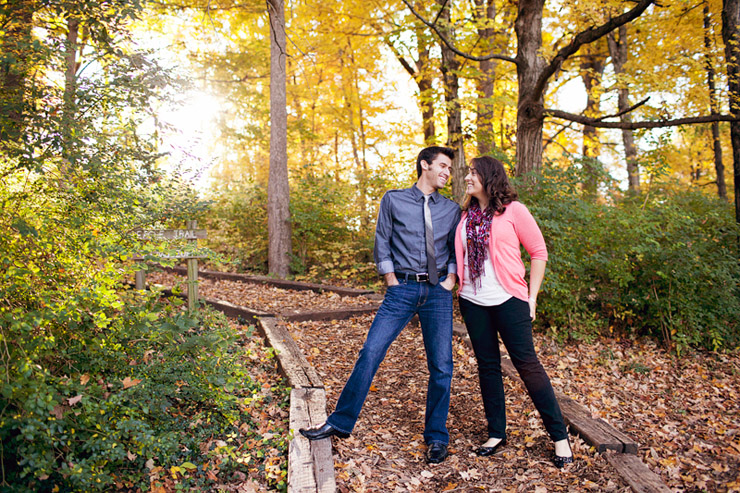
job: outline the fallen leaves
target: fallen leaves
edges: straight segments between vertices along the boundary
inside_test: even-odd
[[[123,388],[126,389],[130,388],[139,384],[144,380],[140,379],[133,379],[129,377],[127,377],[122,380]]]
[[[424,462],[423,426],[427,378],[426,363],[419,327],[411,325],[395,340],[379,370],[351,438],[334,442],[336,458],[346,463],[351,459],[356,467],[337,476],[340,491],[441,491],[451,484],[459,490],[480,488],[495,491],[534,491],[538,485],[550,491],[630,491],[625,482],[607,462],[578,437],[571,437],[578,461],[563,472],[550,465],[552,445],[525,390],[505,377],[509,443],[501,454],[484,460],[471,453],[487,436],[478,385],[476,364],[470,349],[455,339],[455,366],[448,426],[451,436],[451,449],[458,450],[443,463],[430,468]],[[640,456],[673,489],[695,489],[700,484],[711,490],[738,481],[740,450],[740,414],[729,398],[740,394],[740,358],[714,355],[724,362],[718,366],[701,358],[680,365],[654,344],[631,342],[626,348],[617,341],[606,340],[559,347],[554,341],[537,333],[536,342],[542,362],[556,387],[586,407],[595,417],[604,419],[641,443]],[[362,347],[372,315],[336,322],[283,322],[319,372],[327,388],[328,412],[332,409]],[[373,479],[367,479],[358,465],[365,463],[374,471]],[[703,432],[700,436],[686,431],[697,424]],[[674,462],[660,462],[674,456]]]

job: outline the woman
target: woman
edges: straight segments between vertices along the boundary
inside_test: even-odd
[[[549,434],[555,444],[554,464],[560,468],[574,461],[565,424],[550,381],[535,352],[532,335],[532,322],[535,316],[537,295],[544,276],[547,252],[543,237],[537,224],[525,206],[517,201],[517,195],[509,183],[502,162],[486,156],[473,159],[465,180],[467,197],[455,239],[459,283],[459,305],[472,343],[478,366],[481,391],[488,428],[488,440],[475,451],[480,456],[493,455],[506,444],[505,403],[498,338],[499,334]],[[521,258],[520,242],[531,256],[530,286],[524,281],[525,268]]]

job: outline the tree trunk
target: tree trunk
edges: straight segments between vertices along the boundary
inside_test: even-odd
[[[434,104],[435,99],[434,80],[432,73],[433,64],[430,58],[430,52],[431,38],[425,29],[417,29],[415,35],[418,55],[416,60],[412,60],[413,64],[406,60],[402,54],[390,42],[386,42],[394,52],[400,63],[417,84],[419,91],[417,102],[422,114],[422,126],[425,145],[434,145],[436,141],[436,132],[434,118],[435,111]],[[420,3],[416,2],[416,8],[420,8]]]
[[[418,39],[419,58],[416,63],[417,69],[417,75],[415,79],[419,88],[419,104],[422,114],[424,141],[426,145],[433,145],[436,139],[436,132],[434,118],[435,111],[434,106],[434,99],[433,78],[430,72],[430,58],[428,46],[422,45],[422,40]]]
[[[628,129],[622,129],[622,139],[625,150],[625,154],[628,177],[628,191],[635,193],[640,193],[640,181],[637,157],[637,149],[634,143],[634,138],[633,131]],[[628,52],[627,25],[621,25],[618,30],[618,40],[614,31],[609,34],[607,39],[611,58],[615,73],[619,80],[620,74],[624,73],[624,65],[627,60]],[[620,82],[620,86],[618,90],[618,111],[625,111],[630,107],[629,100],[629,89],[625,82]],[[620,116],[620,121],[626,123],[631,122],[631,116],[627,113]]]
[[[73,161],[72,138],[72,127],[74,122],[76,110],[76,82],[77,62],[76,58],[77,54],[77,41],[79,30],[79,19],[72,17],[67,20],[67,36],[65,46],[65,81],[63,99],[63,115],[61,132],[64,146],[63,155],[69,162]]]
[[[29,47],[31,42],[31,37],[33,10],[32,2],[25,0],[7,2],[7,15],[0,18],[0,25],[4,26],[5,33],[0,50],[7,58],[0,63],[0,144],[4,147],[6,142],[18,143],[22,139],[24,128],[25,84],[28,68]],[[13,57],[7,57],[11,53]]]
[[[284,279],[289,273],[290,256],[292,252],[289,201],[289,187],[287,157],[287,114],[286,83],[286,44],[284,4],[283,0],[268,0],[268,7],[270,23],[271,45],[270,80],[270,161],[268,191],[268,234],[269,238],[268,257],[268,265],[269,273]]]
[[[360,224],[362,229],[366,230],[369,226],[371,219],[368,214],[367,208],[368,184],[368,170],[366,154],[367,148],[367,139],[364,124],[364,115],[362,101],[359,84],[355,70],[355,76],[354,80],[356,93],[358,101],[358,108],[359,130],[361,154],[361,168],[357,173],[359,198],[360,216]]]
[[[728,92],[730,107],[730,112],[733,117],[740,119],[740,0],[723,0],[722,23],[722,34],[724,43],[728,77]],[[737,187],[740,182],[740,121],[730,121],[731,133],[730,131],[733,157],[734,197],[736,221],[740,223],[740,192]]]
[[[705,0],[703,10],[704,37],[705,51],[705,66],[707,73],[707,79],[710,103],[710,114],[715,115],[719,114],[716,90],[715,77],[715,69],[711,57],[712,50],[710,13],[708,2]],[[712,138],[718,195],[722,200],[727,200],[727,191],[726,187],[719,128],[719,122],[712,122],[711,127]]]
[[[605,65],[605,58],[600,48],[600,41],[584,48],[584,53],[582,57],[580,66],[582,73],[582,77],[587,93],[587,100],[585,115],[592,118],[597,117],[600,112],[601,86],[602,78]],[[588,168],[583,189],[588,195],[595,196],[597,191],[599,175],[593,167],[600,154],[600,146],[597,129],[589,125],[584,125],[583,132],[583,147],[584,165]]]
[[[477,89],[478,93],[476,123],[477,131],[477,147],[479,155],[490,155],[495,147],[495,138],[493,125],[494,117],[493,100],[496,64],[494,59],[479,62],[480,75],[477,79]],[[496,7],[493,0],[475,0],[475,15],[478,26],[479,44],[484,47],[483,54],[489,54],[493,53],[495,46],[494,36],[495,32],[491,26],[496,14]]]
[[[466,170],[462,130],[462,115],[459,98],[459,80],[457,72],[460,67],[460,62],[453,51],[444,42],[440,42],[442,61],[440,68],[443,76],[447,117],[447,127],[448,136],[446,145],[455,150],[455,156],[452,167],[452,190],[454,200],[459,201],[464,197],[465,191],[464,177],[466,174]],[[440,29],[444,31],[447,39],[454,39],[454,32],[450,24],[450,0],[437,0],[443,6],[439,17],[440,21]]]
[[[541,168],[543,150],[542,141],[544,110],[544,90],[537,94],[536,88],[539,77],[543,72],[546,64],[539,54],[542,42],[542,15],[544,0],[520,0],[518,14],[515,25],[518,42],[517,51],[517,66],[518,88],[516,165],[515,174],[521,176]]]

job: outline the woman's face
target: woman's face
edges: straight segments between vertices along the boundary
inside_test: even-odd
[[[465,177],[466,187],[466,193],[470,195],[479,199],[487,199],[487,194],[485,191],[479,175],[475,168],[471,166],[468,169],[468,173]]]

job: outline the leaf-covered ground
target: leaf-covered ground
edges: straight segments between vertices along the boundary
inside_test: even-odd
[[[361,308],[378,304],[378,301],[364,296],[342,296],[333,292],[326,292],[320,293],[307,290],[303,291],[283,289],[262,284],[258,284],[199,278],[199,292],[201,296],[212,299],[222,300],[248,308],[270,313],[289,314],[304,311],[337,310],[345,308]],[[168,272],[152,272],[147,274],[147,281],[169,287],[177,287],[186,292],[184,277]]]
[[[351,439],[341,441],[334,438],[338,485],[346,491],[426,491],[482,489],[486,491],[533,491],[538,487],[553,491],[616,491],[629,490],[613,468],[578,437],[573,442],[578,462],[561,473],[548,463],[552,448],[539,417],[521,385],[505,378],[509,442],[504,452],[493,458],[478,458],[470,451],[486,438],[475,363],[471,350],[459,338],[455,340],[455,372],[449,420],[453,455],[441,465],[428,465],[424,462],[423,423],[426,369],[420,329],[410,325],[393,344],[374,381],[374,385]],[[675,491],[740,491],[740,411],[737,404],[740,393],[740,360],[738,356],[695,353],[676,359],[650,342],[607,340],[561,346],[539,333],[535,338],[539,354],[556,387],[640,443],[640,458]],[[367,316],[347,321],[288,323],[289,329],[325,381],[330,411],[350,371],[373,317]]]
[[[548,461],[553,447],[524,389],[516,382],[505,377],[509,444],[494,458],[479,458],[471,451],[486,438],[474,356],[461,338],[454,338],[455,369],[448,427],[451,433],[450,456],[443,464],[429,465],[424,462],[423,422],[427,372],[420,329],[412,324],[401,333],[381,366],[352,436],[345,440],[333,439],[338,488],[342,491],[630,491],[611,465],[579,437],[571,438],[577,462],[560,472]],[[640,443],[639,457],[674,491],[740,491],[740,355],[693,352],[676,357],[648,341],[602,339],[594,342],[560,345],[546,335],[536,334],[535,342],[541,359],[555,386],[587,408],[593,416],[602,418]],[[329,413],[348,377],[372,320],[372,315],[342,321],[284,322],[326,385]],[[208,296],[263,310],[284,306],[316,310],[305,293],[224,281]]]
[[[471,451],[487,438],[479,394],[476,368],[471,352],[459,338],[454,341],[455,366],[449,423],[451,456],[441,464],[428,466],[424,459],[423,423],[427,376],[426,363],[420,329],[413,325],[406,328],[391,347],[375,379],[359,421],[351,437],[345,440],[334,439],[337,483],[341,491],[520,491],[582,491],[625,491],[626,485],[603,458],[594,456],[579,438],[572,441],[579,461],[562,473],[549,463],[552,447],[538,416],[525,393],[514,381],[506,380],[509,443],[502,453],[490,458],[479,458]],[[287,323],[289,329],[323,379],[330,410],[348,377],[373,316],[365,316],[345,321]]]

